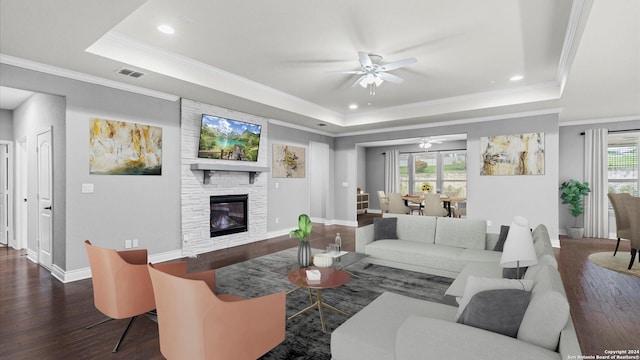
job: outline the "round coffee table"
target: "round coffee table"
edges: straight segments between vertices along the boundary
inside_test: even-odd
[[[288,318],[290,320],[299,315],[309,310],[316,308],[318,309],[321,324],[323,333],[327,333],[322,311],[323,307],[348,317],[348,314],[334,307],[323,302],[321,292],[324,289],[334,288],[342,286],[348,283],[350,279],[349,274],[343,270],[332,268],[326,268],[308,267],[294,270],[288,273],[288,277],[289,281],[298,287],[288,293],[304,287],[309,289],[309,295],[311,304]],[[317,281],[311,281],[307,279],[306,270],[319,270],[321,274],[321,279]],[[311,289],[316,289],[316,299],[314,303],[311,294]]]

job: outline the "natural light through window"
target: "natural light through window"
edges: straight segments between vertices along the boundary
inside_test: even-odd
[[[611,193],[629,193],[633,196],[638,196],[639,182],[639,155],[640,133],[626,134],[618,134],[614,133],[609,135],[608,156],[608,191]]]
[[[466,166],[466,150],[456,150],[452,151],[427,152],[415,153],[400,153],[400,160],[399,168],[400,178],[400,193],[407,194],[422,193],[421,187],[425,183],[429,183],[434,191],[450,196],[459,197],[466,197],[466,185],[467,181]]]

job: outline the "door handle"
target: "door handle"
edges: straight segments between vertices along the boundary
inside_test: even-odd
[[[46,210],[50,210],[53,208],[50,206],[48,206],[43,208]]]

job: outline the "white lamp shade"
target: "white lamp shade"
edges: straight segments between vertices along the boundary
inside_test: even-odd
[[[531,233],[527,219],[521,216],[517,216],[513,218],[503,249],[500,265],[505,268],[511,268],[531,266],[537,264],[538,260],[535,250]]]

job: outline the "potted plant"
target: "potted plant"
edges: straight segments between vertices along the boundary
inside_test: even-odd
[[[298,229],[291,230],[289,234],[290,238],[294,235],[299,239],[298,256],[298,262],[301,267],[306,267],[310,266],[311,262],[311,248],[308,240],[311,233],[312,228],[312,224],[311,220],[307,214],[301,214],[298,218]]]
[[[560,187],[561,192],[560,196],[562,200],[562,204],[568,205],[571,215],[575,217],[575,222],[573,227],[567,227],[567,232],[570,238],[575,239],[579,239],[583,237],[584,231],[584,227],[578,227],[578,216],[582,215],[584,211],[583,198],[585,196],[590,192],[589,184],[586,182],[582,182],[572,179],[562,183]]]

